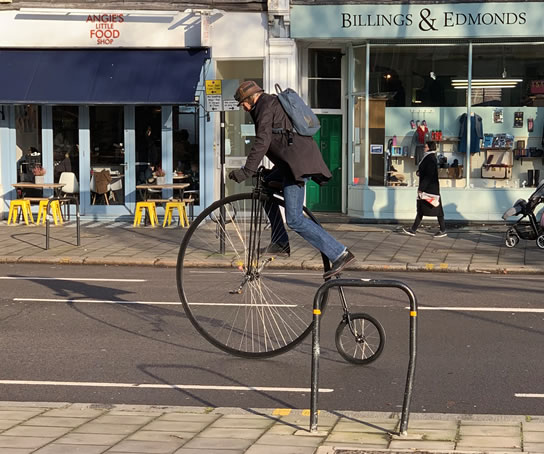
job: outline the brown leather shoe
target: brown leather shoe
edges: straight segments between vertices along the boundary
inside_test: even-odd
[[[347,248],[342,255],[338,259],[332,263],[332,266],[330,270],[324,273],[323,278],[326,279],[335,275],[339,273],[349,264],[355,260],[355,256]]]

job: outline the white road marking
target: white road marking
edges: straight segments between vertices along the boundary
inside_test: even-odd
[[[432,311],[455,311],[462,312],[466,311],[485,312],[513,312],[536,313],[544,313],[544,308],[513,308],[491,307],[418,307],[419,311],[427,310]],[[405,309],[410,309],[410,307],[405,307]]]
[[[515,393],[515,397],[535,398],[544,398],[544,394],[540,394],[522,393]]]
[[[41,381],[11,380],[0,380],[0,384],[5,385],[53,386],[82,387],[111,387],[115,388],[170,389],[203,390],[234,391],[255,391],[278,392],[294,392],[307,393],[312,392],[310,388],[267,387],[257,386],[231,386],[209,385],[192,385],[174,384],[120,383],[84,382]],[[318,391],[328,393],[333,392],[335,389],[321,388]]]
[[[318,277],[322,278],[323,274],[322,273],[318,273],[298,272],[295,270],[287,272],[283,271],[284,272],[273,272],[267,271],[265,276],[272,276],[270,275],[279,276],[288,276],[292,275],[303,276],[311,276]],[[191,274],[220,274],[231,273],[240,274],[240,271],[232,270],[215,271],[199,270],[194,271],[190,271]]]
[[[69,303],[82,303],[105,304],[129,304],[152,305],[180,305],[180,302],[164,302],[142,301],[134,301],[112,300],[102,300],[80,299],[59,299],[37,298],[14,298],[13,301],[28,302],[46,302]]]
[[[0,280],[47,280],[70,281],[79,281],[83,282],[87,281],[102,282],[148,282],[144,279],[121,279],[99,278],[71,278],[43,277],[21,276],[14,277],[10,276],[0,276]]]
[[[61,299],[39,298],[13,298],[13,301],[26,302],[41,302],[64,303],[81,303],[104,304],[123,304],[146,305],[180,305],[180,302],[152,301],[135,301],[113,300],[103,300],[81,299]],[[216,307],[221,306],[252,307],[279,307],[286,308],[299,307],[295,304],[273,304],[231,303],[214,303],[197,302],[188,304],[191,306],[212,306]]]

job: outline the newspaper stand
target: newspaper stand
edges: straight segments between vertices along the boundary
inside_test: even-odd
[[[391,280],[356,279],[330,279],[318,289],[314,298],[313,316],[312,347],[311,386],[310,432],[316,432],[318,423],[318,393],[320,346],[320,330],[321,308],[328,297],[329,290],[334,287],[367,287],[396,288],[405,292],[409,298],[410,308],[409,349],[409,361],[399,431],[399,435],[405,435],[407,431],[409,412],[415,373],[416,355],[417,311],[417,301],[414,293],[407,285],[399,281]]]

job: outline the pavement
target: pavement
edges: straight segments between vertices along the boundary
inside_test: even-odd
[[[187,454],[345,454],[415,452],[503,452],[525,452],[544,453],[544,415],[472,415],[411,413],[407,434],[398,434],[400,414],[396,413],[364,412],[320,412],[317,433],[309,432],[309,409],[258,409],[116,405],[77,403],[0,402],[0,454],[89,454],[106,453],[143,454],[164,453]],[[325,228],[350,248],[358,259],[351,269],[370,271],[404,271],[502,273],[544,273],[544,250],[538,249],[534,241],[522,241],[513,249],[506,248],[504,242],[505,224],[448,225],[448,237],[436,239],[431,235],[437,230],[434,223],[423,224],[415,238],[402,235],[400,224],[364,224],[344,216],[323,214],[318,217]],[[81,226],[81,245],[77,246],[75,222],[50,227],[50,249],[45,250],[46,232],[44,226],[8,225],[0,220],[0,263],[33,263],[79,265],[131,265],[169,267],[175,266],[180,242],[186,229],[175,227],[133,227],[127,222],[99,222],[84,220]],[[319,256],[306,252],[299,257],[291,257],[288,268],[319,268]]]

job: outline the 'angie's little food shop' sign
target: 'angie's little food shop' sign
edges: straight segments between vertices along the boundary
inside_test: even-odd
[[[124,23],[124,17],[123,13],[116,13],[112,14],[89,14],[86,22],[91,25],[90,36],[91,40],[96,41],[96,44],[103,45],[109,45],[113,44],[115,39],[119,38],[121,34],[120,26]]]
[[[50,48],[61,47],[75,48],[80,47],[134,47],[159,48],[200,46],[200,17],[194,14],[176,11],[114,11],[58,9],[41,9],[34,8],[18,11],[0,11],[0,47]]]

